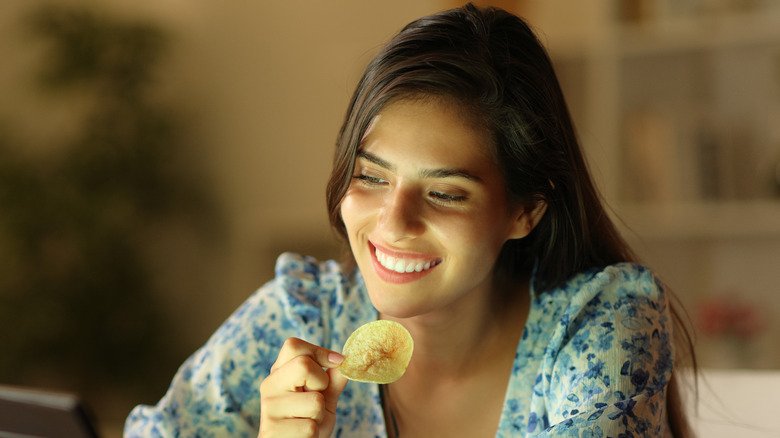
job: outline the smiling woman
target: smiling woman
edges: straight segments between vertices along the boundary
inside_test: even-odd
[[[351,248],[348,261],[321,261],[286,253],[277,262],[275,279],[256,292],[178,372],[166,396],[155,406],[138,406],[128,418],[125,435],[340,436],[687,436],[674,381],[674,312],[663,284],[646,267],[639,265],[606,214],[587,168],[548,55],[523,20],[502,10],[468,5],[413,21],[400,31],[368,66],[354,94],[339,135],[326,198],[332,226]],[[403,377],[389,384],[349,383],[337,368],[345,359],[339,352],[348,336],[365,323],[377,320],[395,321],[406,328],[414,340],[414,352]]]
[[[544,209],[544,203],[530,211],[518,203],[510,203],[501,170],[493,157],[490,134],[467,120],[457,101],[438,98],[400,100],[388,105],[380,112],[363,138],[353,174],[353,180],[340,205],[340,215],[345,225],[353,255],[365,282],[372,302],[384,317],[403,318],[413,316],[448,319],[453,308],[462,307],[477,312],[487,310],[486,305],[474,302],[490,301],[494,266],[505,241],[526,237]],[[489,309],[491,314],[507,306],[502,302],[499,309]],[[478,315],[470,315],[463,320],[473,320]]]

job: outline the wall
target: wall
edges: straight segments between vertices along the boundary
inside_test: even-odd
[[[164,301],[185,351],[193,351],[254,290],[271,277],[275,257],[281,250],[295,250],[321,256],[335,257],[335,244],[325,216],[324,191],[335,138],[349,98],[361,71],[379,45],[411,19],[450,6],[444,1],[403,0],[390,2],[366,2],[362,0],[258,2],[197,2],[181,0],[60,0],[57,4],[87,4],[110,15],[151,19],[164,27],[171,38],[171,47],[157,78],[160,100],[177,109],[188,130],[181,133],[187,144],[190,165],[204,167],[204,177],[214,190],[225,217],[224,243],[215,248],[200,248],[184,234],[164,236],[167,243],[149,242],[150,247],[160,246],[156,260],[156,278],[167,292]],[[62,100],[45,99],[36,94],[36,82],[31,73],[38,70],[44,54],[42,45],[28,37],[24,17],[37,2],[5,0],[0,16],[0,118],[23,145],[39,145],[24,153],[44,159],[54,151],[45,148],[72,134],[89,101],[74,95]],[[102,402],[98,412],[109,436],[118,435],[119,425],[135,400],[117,399]]]
[[[363,68],[379,45],[412,18],[450,6],[442,1],[369,2],[350,0],[334,2],[297,0],[281,2],[221,2],[93,0],[67,0],[59,3],[92,4],[97,10],[129,17],[150,18],[165,27],[172,38],[170,51],[157,80],[162,99],[181,110],[189,129],[185,134],[195,164],[206,163],[206,170],[226,216],[227,244],[209,261],[214,277],[210,294],[197,285],[187,286],[193,267],[173,260],[159,273],[162,282],[181,285],[174,297],[166,298],[176,319],[187,328],[181,331],[188,344],[199,344],[252,291],[269,278],[278,251],[297,250],[332,257],[335,244],[325,214],[324,193],[335,137],[349,98]],[[4,60],[0,73],[0,120],[4,120],[32,144],[50,144],[45,140],[69,135],[80,113],[71,98],[66,106],[36,97],[30,72],[38,68],[42,53],[40,45],[26,38],[22,16],[34,4],[23,0],[8,0],[0,16],[0,53]],[[34,150],[29,153],[43,157],[50,151]],[[180,315],[185,299],[189,315]],[[202,290],[195,296],[188,295],[188,289]],[[190,260],[196,266],[204,261]]]

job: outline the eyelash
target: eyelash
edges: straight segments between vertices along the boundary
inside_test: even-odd
[[[363,184],[371,186],[376,185],[380,185],[387,182],[381,178],[363,174],[353,176],[353,179],[359,180]]]
[[[469,197],[462,195],[453,195],[441,192],[432,191],[428,193],[435,202],[442,204],[454,204],[466,201]],[[362,174],[353,176],[353,178],[357,180],[361,183],[369,187],[382,185],[388,181],[381,178],[369,175]]]
[[[462,195],[452,195],[440,192],[435,192],[433,191],[428,194],[433,197],[437,202],[447,204],[451,204],[463,202],[467,200],[467,197]]]

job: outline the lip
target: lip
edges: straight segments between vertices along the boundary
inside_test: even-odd
[[[395,257],[413,258],[422,259],[433,259],[440,260],[439,258],[421,253],[409,252],[402,252],[395,251],[376,245],[369,241],[368,245],[372,263],[375,271],[380,278],[387,283],[400,284],[416,281],[430,274],[438,265],[433,266],[429,269],[418,272],[404,273],[399,273],[383,266],[376,257],[375,250],[377,247],[383,252]]]

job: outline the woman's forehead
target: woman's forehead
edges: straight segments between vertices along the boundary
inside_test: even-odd
[[[414,160],[432,165],[438,164],[450,166],[478,168],[496,167],[492,151],[492,137],[488,130],[474,123],[464,110],[454,99],[430,98],[432,99],[409,99],[399,100],[386,105],[372,121],[361,142],[360,151],[367,151],[390,162]]]

